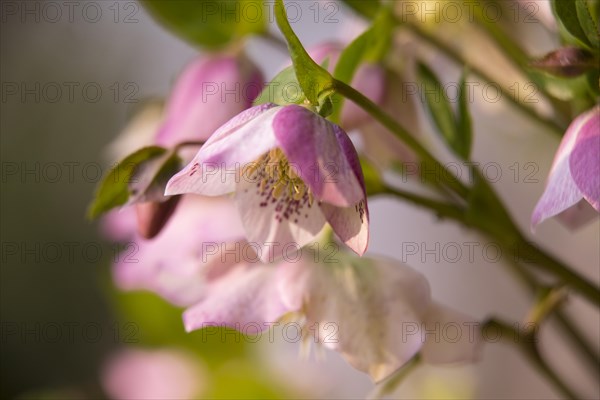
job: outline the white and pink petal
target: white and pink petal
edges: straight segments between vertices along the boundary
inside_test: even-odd
[[[203,298],[196,304],[185,311],[183,316],[185,328],[187,332],[212,326],[221,326],[236,329],[245,334],[255,334],[266,330],[286,313],[287,309],[281,301],[275,277],[276,271],[275,266],[264,265],[253,263],[241,263],[234,266],[210,282]]]
[[[241,113],[218,129],[202,147],[191,162],[168,182],[166,190],[167,195],[194,193],[212,196],[217,196],[233,192],[237,183],[243,179],[243,166],[255,161],[262,155],[277,146],[271,125],[271,121],[280,108],[272,104],[265,104],[248,109]]]

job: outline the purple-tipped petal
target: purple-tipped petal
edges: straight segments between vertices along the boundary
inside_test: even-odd
[[[587,200],[583,199],[576,204],[557,215],[556,218],[566,227],[571,230],[575,230],[583,226],[600,217],[598,211],[592,207],[590,203]]]
[[[349,207],[338,207],[330,204],[324,203],[320,205],[324,215],[338,237],[356,253],[362,256],[368,247],[369,235],[369,213],[363,175],[358,156],[354,147],[348,136],[337,126],[333,126],[338,140],[350,167],[361,185],[363,196],[359,202]]]
[[[241,168],[246,164],[252,162],[277,145],[270,122],[280,109],[275,104],[265,104],[248,109],[241,113],[218,129],[202,147],[191,162],[168,182],[165,194],[170,195],[188,193],[194,193],[212,196],[217,196],[233,192],[237,183],[242,179]]]
[[[285,190],[277,200],[272,195],[273,186],[267,185],[261,190],[260,182],[245,181],[237,187],[235,198],[248,241],[256,244],[261,248],[260,257],[263,262],[270,262],[282,256],[292,256],[294,252],[314,239],[322,229],[325,224],[325,218],[316,203],[310,204],[307,193],[301,200],[293,200]]]
[[[281,266],[279,271],[280,291],[285,305],[292,311],[305,313],[308,327],[319,326],[316,333],[320,344],[340,352],[355,368],[368,373],[375,382],[384,379],[400,367],[419,351],[423,342],[421,336],[421,322],[431,303],[429,285],[421,274],[402,264],[384,259],[351,259],[339,254],[337,262],[317,264],[291,263]]]
[[[338,127],[311,111],[303,107],[294,105],[284,107],[278,112],[273,120],[273,129],[279,145],[287,157],[291,166],[312,191],[316,199],[338,206],[349,207],[359,202],[364,196],[362,186],[348,160],[348,150],[346,142],[340,139],[340,134],[347,138],[346,134]]]
[[[545,191],[536,206],[532,215],[532,226],[534,227],[546,219],[557,215],[576,205],[584,198],[592,204],[598,206],[598,157],[600,153],[598,147],[598,133],[592,130],[598,127],[597,114],[600,106],[580,116],[573,121],[565,134],[554,159]],[[578,219],[571,214],[570,218]],[[582,141],[579,136],[585,137]],[[588,130],[588,124],[592,129]]]
[[[258,264],[243,263],[235,266],[211,282],[202,300],[192,307],[186,310],[183,317],[185,328],[188,332],[210,326],[224,326],[239,330],[245,334],[255,334],[269,328],[269,324],[276,322],[281,316],[287,312],[287,308],[281,302],[277,286],[275,266],[270,266]]]
[[[255,92],[259,91],[263,84],[262,74],[246,57],[215,56],[198,58],[188,65],[177,81],[168,102],[165,121],[156,137],[157,144],[169,147],[184,141],[205,140],[223,124],[236,115],[251,106],[255,96]]]
[[[576,184],[586,200],[592,205],[596,211],[600,212],[600,106],[598,106],[584,115],[580,123],[580,130],[574,147],[569,158],[571,173]]]
[[[337,207],[323,202],[320,206],[325,218],[339,238],[358,255],[362,256],[367,249],[369,240],[369,213],[366,199],[351,207]]]

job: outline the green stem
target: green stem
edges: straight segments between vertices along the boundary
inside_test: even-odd
[[[416,205],[424,207],[434,211],[439,218],[447,218],[458,221],[464,222],[464,211],[460,207],[428,198],[409,192],[394,188],[386,187],[382,191],[377,194],[385,194],[398,197],[408,201]]]
[[[174,150],[176,152],[182,148],[185,147],[200,147],[204,145],[206,143],[203,141],[186,141],[178,143],[175,147]]]
[[[464,57],[452,48],[441,41],[433,35],[429,34],[421,28],[414,24],[408,22],[400,25],[409,30],[418,37],[440,51],[446,56],[455,62],[460,65],[469,65],[469,70],[481,79],[489,83],[496,85],[504,97],[508,99],[511,103],[524,113],[554,133],[562,137],[564,131],[564,127],[552,119],[542,116],[533,108],[524,104],[506,88],[494,81],[494,79],[483,70],[473,65],[470,65]]]
[[[574,288],[596,306],[600,305],[600,288],[594,284],[590,282],[584,277],[571,269],[557,259],[521,237],[512,245],[513,254],[522,261],[529,261],[560,278],[566,284]]]
[[[437,172],[436,176],[445,180],[445,183],[457,194],[462,198],[466,198],[470,190],[439,162],[417,139],[390,116],[381,110],[378,106],[365,96],[350,86],[338,80],[334,80],[333,85],[336,92],[349,99],[366,111],[374,118],[393,133],[412,150],[419,158],[423,164],[432,167]]]
[[[553,384],[556,389],[569,399],[576,399],[580,398],[575,393],[562,379],[546,361],[541,355],[536,345],[536,339],[535,334],[531,335],[524,335],[520,332],[516,331],[513,327],[506,323],[495,319],[491,319],[483,326],[483,330],[488,329],[491,327],[501,332],[501,336],[506,341],[515,344],[527,358],[530,363],[534,367],[549,381]]]

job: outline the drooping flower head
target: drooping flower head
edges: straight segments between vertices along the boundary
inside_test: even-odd
[[[246,57],[218,54],[195,59],[185,69],[179,78],[165,106],[156,102],[150,103],[133,119],[124,132],[127,139],[118,140],[119,147],[129,147],[130,152],[145,146],[158,145],[171,148],[187,141],[198,142],[205,141],[216,128],[245,109],[251,106],[253,100],[261,91],[263,84],[261,71]],[[151,199],[135,200],[135,206],[137,213],[138,231],[144,238],[151,239],[157,235],[175,211],[180,198],[179,196],[168,198],[162,197],[162,187],[159,194]],[[140,168],[136,172],[135,181],[150,182],[154,177],[146,178],[145,172],[157,173],[154,167]],[[180,149],[177,154],[187,162],[193,154],[185,149]]]
[[[221,264],[229,266],[244,260],[236,254],[221,257],[221,250],[235,249],[236,243],[243,238],[243,229],[230,199],[221,198],[205,198],[198,196],[184,196],[173,216],[158,235],[153,240],[145,240],[136,228],[136,209],[129,208],[109,213],[104,220],[104,226],[107,236],[125,244],[124,249],[115,259],[112,272],[115,283],[121,290],[150,290],[177,306],[190,306],[204,296],[206,280],[210,270],[217,270]]]
[[[235,199],[248,239],[270,250],[261,253],[262,260],[291,246],[302,247],[315,237],[328,221],[340,239],[360,255],[365,252],[368,240],[368,210],[363,177],[356,151],[351,141],[342,129],[307,108],[298,105],[278,106],[270,103],[251,108],[232,119],[215,132],[186,167],[172,178],[167,185],[166,195],[192,193],[213,196],[235,193]]]
[[[294,316],[310,331],[307,338],[342,354],[352,366],[369,374],[375,382],[384,379],[419,353],[428,364],[444,364],[475,361],[478,357],[478,350],[481,340],[476,323],[469,317],[433,301],[428,283],[423,275],[401,263],[381,258],[357,258],[338,252],[332,259],[325,262],[314,262],[312,256],[292,262],[282,262],[280,266],[254,264],[229,269],[209,284],[208,295],[184,313],[184,320],[187,331],[199,329],[209,326],[229,326],[251,333],[249,328],[265,330],[277,323],[285,323],[285,315]]]
[[[532,215],[532,223],[534,227],[546,219],[558,215],[560,220],[567,226],[574,229],[589,221],[600,212],[600,106],[597,106],[578,117],[572,122],[564,136],[553,161],[546,188]]]

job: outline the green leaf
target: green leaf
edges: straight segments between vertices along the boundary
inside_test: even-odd
[[[276,0],[275,5],[275,15],[278,26],[287,41],[296,76],[300,85],[308,100],[315,105],[320,105],[324,98],[333,93],[333,78],[328,72],[311,59],[298,38],[292,29],[289,23],[283,2],[283,0]]]
[[[592,46],[596,48],[600,47],[600,41],[598,29],[598,24],[597,20],[594,20],[592,13],[593,12],[590,8],[590,2],[583,0],[576,0],[576,11],[581,27]]]
[[[586,33],[582,27],[579,18],[577,8],[577,2],[581,0],[552,0],[552,6],[555,14],[565,30],[574,38],[577,39],[580,44],[590,48],[591,44]]]
[[[266,31],[266,23],[265,16],[268,12],[265,8],[265,3],[257,0],[142,0],[142,3],[146,8],[159,22],[179,36],[193,44],[212,49],[222,48],[231,42],[250,34],[259,34]]]
[[[470,155],[472,146],[472,119],[469,111],[468,102],[469,98],[466,80],[469,71],[465,70],[462,75],[459,87],[460,92],[459,95],[459,99],[457,121],[457,152],[462,158],[466,160],[470,159]]]
[[[360,160],[361,167],[365,183],[366,190],[369,195],[374,195],[385,192],[385,185],[381,174],[377,168],[368,160],[364,157],[361,157]]]
[[[432,71],[425,65],[420,63],[418,66],[418,76],[422,86],[422,92],[424,93],[428,111],[430,116],[438,131],[450,148],[461,156],[461,145],[451,105],[445,93],[443,86]]]
[[[131,154],[114,166],[108,174],[99,185],[95,198],[88,211],[89,217],[93,219],[113,208],[124,204],[128,201],[130,193],[129,186],[132,182],[132,176],[139,165],[143,162],[165,154],[167,150],[161,147],[155,146],[149,146],[141,149]]]
[[[284,69],[271,80],[254,102],[254,106],[271,102],[280,105],[301,104],[306,98],[300,87],[293,66],[291,66]]]
[[[343,2],[355,11],[360,14],[370,19],[374,18],[377,13],[380,6],[380,0],[371,0],[367,1],[363,0],[343,0]]]
[[[131,181],[128,188],[129,192],[128,204],[153,201],[158,202],[164,202],[171,197],[164,195],[167,182],[182,168],[182,163],[181,159],[174,150],[166,152],[162,155],[142,162],[135,169]]]

